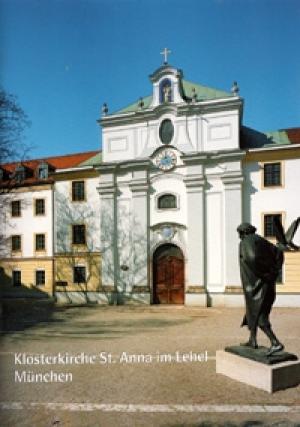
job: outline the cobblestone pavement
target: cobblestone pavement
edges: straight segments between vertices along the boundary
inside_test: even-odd
[[[215,373],[215,350],[247,340],[247,330],[239,327],[243,313],[242,308],[195,308],[159,306],[143,307],[107,307],[91,306],[84,307],[55,308],[47,316],[27,315],[20,321],[21,311],[13,319],[6,318],[0,353],[1,369],[1,427],[29,426],[40,427],[55,425],[61,427],[96,426],[154,426],[171,427],[188,426],[193,427],[228,426],[300,426],[300,387],[277,392],[272,395]],[[279,338],[283,340],[287,350],[300,355],[300,309],[273,309],[272,324]],[[37,382],[33,383],[15,382],[16,370],[21,379],[24,371],[31,378],[37,373],[51,372],[69,374],[73,381],[65,382]],[[78,364],[62,364],[62,359],[51,365],[41,365],[42,356],[56,356],[60,353],[62,357],[77,356],[88,358],[90,363]],[[198,355],[198,361],[183,361],[184,355],[191,352]],[[39,364],[30,365],[32,355],[37,356]],[[260,333],[259,342],[264,345],[269,344]],[[22,365],[23,357],[27,357],[27,365]]]

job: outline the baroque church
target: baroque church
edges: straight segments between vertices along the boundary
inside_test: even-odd
[[[8,294],[20,292],[52,295],[61,303],[74,302],[172,304],[211,306],[243,306],[243,294],[240,282],[237,226],[242,222],[251,222],[261,235],[275,243],[274,218],[280,219],[285,229],[300,215],[300,201],[296,197],[300,180],[300,127],[263,133],[243,126],[244,101],[235,82],[230,92],[215,89],[185,80],[182,70],[168,64],[167,57],[169,52],[164,50],[164,64],[150,75],[151,94],[114,113],[110,113],[105,103],[98,121],[102,131],[102,151],[97,151],[1,165],[1,188],[11,187],[5,194],[6,202],[1,204],[4,228],[0,256],[2,292]],[[300,252],[286,252],[284,268],[277,284],[277,304],[283,306],[300,306]],[[294,244],[300,244],[300,232],[294,236]]]

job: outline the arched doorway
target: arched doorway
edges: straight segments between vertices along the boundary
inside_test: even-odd
[[[184,304],[184,257],[181,249],[173,244],[165,244],[158,247],[155,251],[153,257],[153,300],[154,304]]]

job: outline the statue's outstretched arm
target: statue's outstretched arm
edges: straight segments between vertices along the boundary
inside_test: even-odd
[[[274,220],[274,229],[275,235],[277,242],[285,246],[287,245],[286,235],[285,235],[283,227],[281,221],[278,217],[275,217]]]
[[[297,246],[292,242],[295,234],[298,228],[300,221],[300,217],[299,217],[294,221],[292,222],[285,235],[287,243],[292,247],[295,249],[299,249],[299,247]]]

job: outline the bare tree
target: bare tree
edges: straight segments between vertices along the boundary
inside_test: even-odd
[[[68,285],[75,285],[76,292],[82,295],[87,303],[91,302],[89,299],[89,292],[99,290],[91,283],[95,281],[95,273],[100,274],[100,250],[94,238],[95,230],[97,230],[97,219],[91,206],[85,204],[76,207],[76,209],[68,203],[68,197],[62,192],[56,191],[55,198],[56,208],[56,252],[58,256],[56,259],[56,283],[65,283],[68,279],[72,281]],[[71,226],[83,222],[86,226],[86,240],[85,244],[78,247],[72,245]],[[82,261],[86,269],[86,274],[83,280],[72,284],[73,271],[76,266],[81,265]],[[71,303],[71,299],[68,295],[68,289],[58,285],[58,290],[61,291],[64,289],[66,295]],[[63,256],[63,263],[58,259]]]
[[[23,160],[28,150],[28,148],[24,141],[23,133],[26,127],[30,125],[27,115],[18,103],[16,96],[8,93],[2,88],[0,88],[0,168],[3,163],[15,160]],[[10,202],[10,193],[13,189],[15,184],[13,177],[13,174],[7,172],[2,175],[3,182],[0,181],[0,251],[4,250],[7,245],[7,240],[4,235],[4,231],[6,214],[6,210]]]
[[[134,277],[138,276],[143,283],[147,281],[144,258],[146,242],[146,236],[133,213],[129,212],[124,208],[120,208],[117,229],[117,233],[111,238],[114,220],[110,212],[106,211],[102,214],[101,227],[102,242],[107,241],[105,247],[99,248],[99,243],[94,235],[101,232],[98,226],[99,217],[91,205],[82,204],[75,209],[68,203],[68,198],[65,193],[57,191],[55,196],[56,208],[56,280],[58,284],[66,282],[67,277],[71,278],[71,283],[64,283],[73,287],[71,271],[82,262],[86,267],[86,276],[84,281],[75,284],[77,294],[81,294],[86,303],[90,302],[89,295],[90,291],[98,292],[106,296],[109,304],[124,304],[127,298],[135,292]],[[86,223],[86,243],[83,248],[78,249],[71,242],[70,227],[77,223]],[[102,268],[106,269],[106,274],[114,282],[112,286],[102,282]],[[69,293],[70,286],[59,286],[56,290],[64,293],[67,299],[71,302]],[[104,266],[101,259],[106,251],[113,252],[113,257],[106,261]],[[133,239],[132,232],[134,228],[136,238],[135,249],[133,253]],[[98,286],[95,286],[95,280],[98,280]],[[62,256],[64,261],[58,262]]]
[[[26,127],[30,125],[27,115],[18,103],[16,96],[8,93],[2,88],[0,88],[0,164],[9,161],[19,158],[24,158],[26,150],[23,137],[23,133]]]

